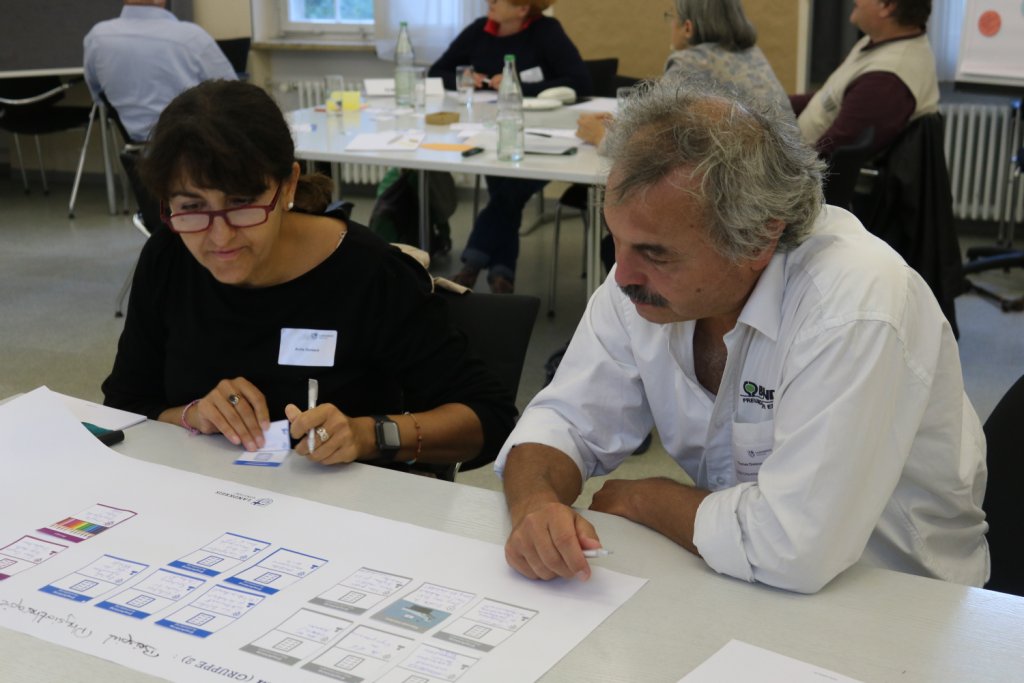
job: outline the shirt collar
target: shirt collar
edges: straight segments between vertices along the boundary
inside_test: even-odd
[[[920,33],[896,37],[876,42],[873,42],[869,39],[862,49],[862,52],[872,50],[884,45],[901,41],[920,38],[926,32],[922,31]]]
[[[773,256],[757,281],[741,312],[737,322],[756,329],[774,341],[777,341],[781,322],[781,314],[785,281],[786,252],[777,252]]]
[[[168,10],[155,6],[125,5],[122,9],[120,17],[129,19],[160,20],[178,20],[174,14]]]
[[[484,31],[489,34],[494,36],[498,36],[499,24],[492,20],[488,19],[485,24]],[[527,28],[538,19],[542,15],[536,15],[525,18],[519,33]]]

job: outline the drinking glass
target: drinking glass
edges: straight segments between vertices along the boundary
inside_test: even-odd
[[[341,75],[326,75],[324,78],[325,107],[329,113],[339,113],[342,107],[342,96],[345,86],[345,78]]]
[[[456,67],[456,88],[458,95],[458,101],[463,104],[471,104],[473,94],[475,87],[475,73],[472,65],[461,65]]]
[[[417,66],[412,68],[413,78],[413,104],[416,112],[424,112],[426,107],[426,87],[427,67]]]

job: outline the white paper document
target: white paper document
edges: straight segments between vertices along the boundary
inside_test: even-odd
[[[855,679],[737,640],[731,641],[687,675],[678,683],[733,683],[740,681],[747,683],[861,683]]]
[[[617,113],[617,102],[616,98],[602,97],[594,97],[586,101],[566,106],[567,108],[580,112]]]
[[[414,151],[419,147],[425,136],[425,131],[421,130],[411,129],[403,131],[388,131],[358,134],[346,145],[346,151],[371,151],[382,152],[393,151],[397,152],[406,151]]]
[[[265,443],[262,449],[252,452],[242,450],[235,463],[240,465],[274,467],[279,466],[286,458],[291,451],[290,426],[289,420],[285,419],[272,422],[269,428],[263,432]]]
[[[536,680],[635,593],[646,581],[595,566],[591,581],[528,581],[507,567],[501,546],[150,463],[116,453],[92,437],[49,390],[39,389],[0,406],[0,464],[5,486],[0,508],[0,639],[7,628],[171,681],[208,682],[238,680],[268,683],[517,683]]]
[[[367,97],[395,96],[395,82],[394,78],[366,78],[363,82]],[[426,78],[426,96],[444,96],[444,90],[443,79],[439,77]]]
[[[121,430],[142,422],[146,420],[146,416],[113,408],[56,392],[53,392],[71,411],[81,422],[87,422],[109,430]]]

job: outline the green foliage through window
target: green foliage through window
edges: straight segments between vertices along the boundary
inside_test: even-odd
[[[373,0],[302,0],[302,3],[292,3],[290,20],[296,22],[337,22],[341,23],[356,22],[373,22]]]

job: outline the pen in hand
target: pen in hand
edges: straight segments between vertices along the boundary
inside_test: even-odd
[[[583,554],[585,558],[596,558],[605,557],[612,554],[613,551],[602,548],[597,549],[593,549],[583,550]]]
[[[315,408],[318,400],[318,380],[314,379],[308,379],[308,410]],[[308,433],[307,441],[309,453],[312,454],[316,447],[315,434],[315,429],[311,428]]]

